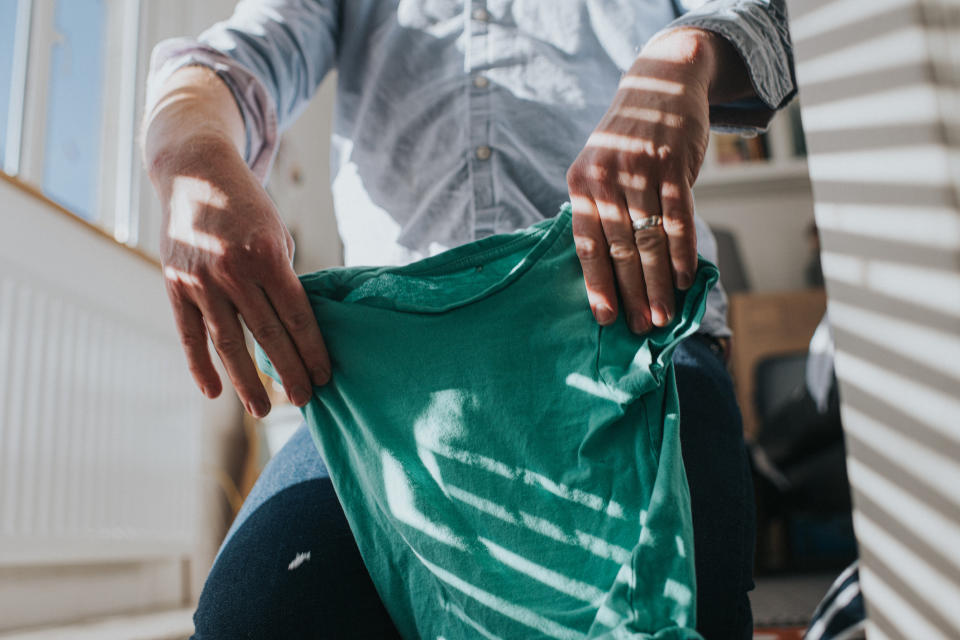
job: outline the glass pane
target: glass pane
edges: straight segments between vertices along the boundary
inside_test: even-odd
[[[16,22],[17,0],[0,0],[0,169],[4,164],[4,153],[6,146],[7,135],[6,134],[10,103]]]
[[[95,218],[98,191],[105,54],[106,0],[57,0],[55,15],[55,39],[52,46],[51,71],[47,105],[47,118],[43,186],[47,195],[88,220]]]

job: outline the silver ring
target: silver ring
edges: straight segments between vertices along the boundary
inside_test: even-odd
[[[632,226],[634,231],[643,231],[658,226],[662,224],[662,218],[658,214],[646,217],[632,220]]]

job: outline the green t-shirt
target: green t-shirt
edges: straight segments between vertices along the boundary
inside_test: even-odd
[[[316,391],[303,412],[329,471],[367,568],[397,628],[407,638],[619,638],[700,639],[695,627],[695,581],[689,494],[680,454],[678,400],[670,354],[677,343],[697,330],[717,268],[701,259],[694,287],[678,296],[676,321],[641,337],[631,334],[621,317],[612,326],[599,327],[592,317],[572,236],[569,204],[558,215],[519,232],[486,238],[404,267],[331,269],[301,277],[332,356],[333,381]],[[262,352],[257,352],[261,367],[276,376]]]

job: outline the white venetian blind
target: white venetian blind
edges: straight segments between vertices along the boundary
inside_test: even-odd
[[[828,306],[837,341],[837,365],[855,511],[854,520],[861,556],[862,586],[868,609],[870,638],[949,640],[960,637],[960,433],[960,173],[958,169],[960,106],[960,3],[943,0],[792,0],[789,5],[802,109],[829,302]]]

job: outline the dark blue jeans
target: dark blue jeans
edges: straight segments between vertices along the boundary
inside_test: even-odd
[[[368,576],[324,465],[304,425],[267,465],[229,531],[207,579],[194,617],[197,640],[318,638],[345,639],[385,639],[399,637]],[[681,435],[684,460],[691,491],[698,593],[697,628],[707,640],[749,640],[752,636],[752,618],[747,593],[751,588],[755,527],[752,483],[742,433],[741,420],[730,380],[715,341],[699,334],[679,345],[674,356],[681,407]]]

